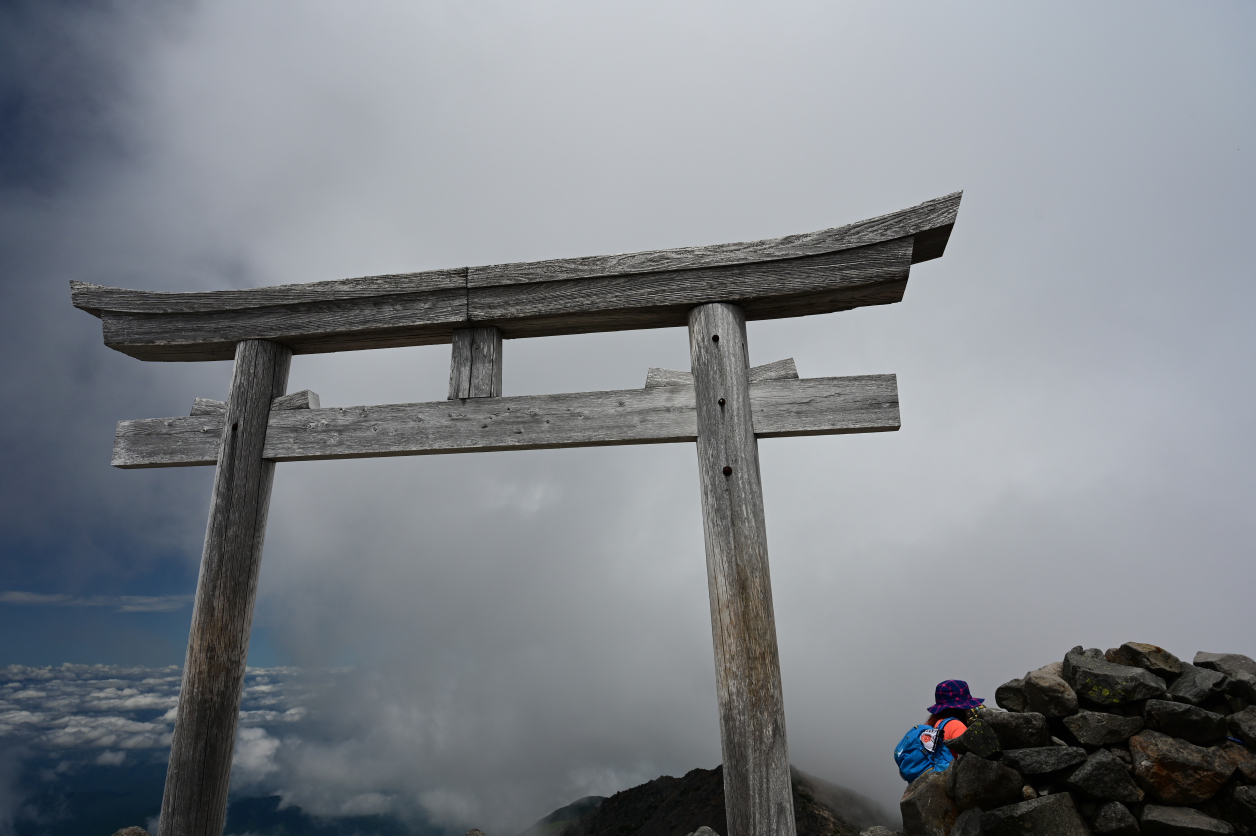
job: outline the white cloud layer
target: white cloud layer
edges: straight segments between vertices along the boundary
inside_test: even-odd
[[[10,590],[12,591],[0,591],[0,604],[11,604],[31,606],[78,607],[107,607],[114,608],[119,612],[168,612],[184,608],[192,603],[193,595],[139,596],[96,596],[86,597],[55,593],[36,593]]]

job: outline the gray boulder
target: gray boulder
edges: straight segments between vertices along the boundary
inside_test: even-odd
[[[1035,671],[1028,674],[1023,681],[1023,689],[1026,699],[1026,709],[1049,718],[1068,716],[1078,711],[1078,698],[1072,687],[1063,679],[1053,674],[1041,671]]]
[[[1175,701],[1198,705],[1225,694],[1229,684],[1229,679],[1225,674],[1193,665],[1184,664],[1182,674],[1168,690],[1168,694]]]
[[[1237,771],[1245,783],[1256,783],[1256,754],[1243,745],[1228,740],[1220,744],[1219,748],[1222,752],[1236,767]]]
[[[1226,693],[1234,710],[1240,710],[1256,702],[1256,677],[1250,674],[1240,672],[1227,679],[1231,681],[1226,683]],[[1235,705],[1236,700],[1243,704]]]
[[[1123,742],[1143,728],[1144,722],[1140,717],[1128,717],[1102,712],[1095,712],[1081,709],[1078,714],[1063,719],[1063,723],[1084,746],[1101,746]]]
[[[1181,674],[1183,662],[1173,654],[1158,646],[1143,643],[1127,642],[1120,647],[1108,650],[1105,656],[1108,662],[1142,668],[1162,678],[1171,679]]]
[[[1041,672],[1063,678],[1063,663],[1059,661],[1049,663],[1035,670],[1034,672]],[[1101,652],[1098,658],[1103,658]],[[1100,653],[1096,649],[1094,653]]]
[[[1226,654],[1208,653],[1200,651],[1196,654],[1193,660],[1194,666],[1216,671],[1232,677],[1241,672],[1256,676],[1256,660],[1241,654]]]
[[[1209,834],[1234,834],[1234,828],[1227,823],[1211,817],[1198,810],[1185,807],[1169,807],[1148,804],[1143,810],[1141,825],[1143,836],[1205,836]]]
[[[1024,679],[1013,679],[998,687],[995,692],[995,701],[998,706],[1010,712],[1018,712],[1025,711],[1027,707],[1027,702],[1024,690]]]
[[[900,809],[907,836],[946,836],[959,814],[959,810],[946,791],[946,773],[927,772],[909,785],[900,801]]]
[[[1099,706],[1121,706],[1138,701],[1162,697],[1168,692],[1165,680],[1141,668],[1115,664],[1103,658],[1095,658],[1095,652],[1085,651],[1079,646],[1066,654],[1063,666],[1065,680],[1073,689],[1079,698]]]
[[[1024,836],[1028,834],[1049,834],[1053,836],[1089,836],[1090,832],[1068,793],[1058,793],[987,811],[982,816],[982,836]]]
[[[1237,737],[1250,746],[1256,746],[1256,706],[1251,706],[1239,712],[1234,713],[1227,718],[1229,730]]]
[[[1205,744],[1218,741],[1226,737],[1226,717],[1186,703],[1172,702],[1161,700],[1148,700],[1144,708],[1144,719],[1146,727],[1197,744]]]
[[[1001,744],[996,732],[991,726],[981,719],[977,719],[969,724],[964,734],[947,742],[948,747],[957,754],[970,753],[982,758],[988,758],[1002,750]]]
[[[1216,799],[1217,812],[1222,819],[1233,826],[1240,836],[1256,836],[1256,787],[1231,784]]]
[[[150,836],[150,834],[143,828],[136,826],[126,827],[115,832],[112,836]]]
[[[1076,747],[1047,746],[1015,750],[1005,750],[1001,761],[1024,775],[1036,775],[1058,771],[1081,764],[1086,761],[1087,755],[1084,749]]]
[[[1223,786],[1235,770],[1235,766],[1218,747],[1205,748],[1153,731],[1146,730],[1130,738],[1130,750],[1132,755],[1135,781],[1152,797],[1164,803],[1185,805],[1201,803],[1213,797]]]
[[[1245,700],[1248,704],[1256,703],[1256,675],[1250,674],[1244,671],[1239,671],[1229,677],[1226,686],[1226,692],[1229,697]]]
[[[1025,679],[1010,679],[998,688],[995,688],[995,704],[1011,712],[1021,712],[1029,706],[1025,698]]]
[[[1000,762],[987,760],[971,754],[964,754],[947,771],[947,793],[954,801],[957,808],[962,811],[975,807],[995,807],[1021,800],[1024,781],[1019,773]]]
[[[979,717],[994,730],[1002,749],[1012,749],[1029,748],[1049,745],[1050,741],[1049,727],[1046,718],[1041,714],[1034,712],[1013,713],[1009,711],[997,711],[983,707],[979,711]]]
[[[860,832],[859,836],[905,836],[901,831],[895,831],[883,826],[874,826]]]
[[[1073,771],[1065,781],[1065,785],[1070,789],[1097,800],[1133,803],[1143,801],[1144,793],[1135,783],[1126,764],[1104,748],[1100,749],[1088,755],[1086,762]]]
[[[1120,802],[1112,801],[1099,808],[1092,822],[1092,830],[1101,836],[1137,836],[1140,832],[1138,822],[1126,806]]]
[[[981,808],[975,807],[961,812],[951,831],[949,836],[982,836],[981,819],[983,812]]]

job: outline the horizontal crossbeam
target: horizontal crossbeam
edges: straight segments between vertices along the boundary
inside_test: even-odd
[[[262,457],[276,462],[680,442],[693,442],[698,437],[694,386],[681,381],[634,390],[476,399],[409,404],[327,408],[271,409]],[[900,425],[896,381],[894,374],[830,378],[761,379],[749,385],[755,437],[763,438],[898,430]],[[210,465],[217,463],[224,411],[203,407],[198,414],[186,417],[125,421],[118,424],[112,462],[115,467],[132,468]]]
[[[107,346],[145,361],[195,361],[232,359],[238,341],[260,339],[281,343],[297,354],[450,343],[456,329],[496,327],[504,339],[687,325],[688,311],[698,305],[718,301],[738,304],[749,320],[804,316],[900,301],[912,264],[942,256],[957,214],[961,196],[959,192],[909,209],[843,227],[761,241],[617,255],[442,270],[262,288],[194,293],[147,292],[72,282],[72,304],[101,318]]]

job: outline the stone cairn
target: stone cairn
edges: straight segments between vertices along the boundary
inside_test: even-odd
[[[957,758],[945,772],[924,774],[908,787],[900,803],[907,836],[993,836],[1101,834],[1105,836],[1225,834],[1256,835],[1256,660],[1239,654],[1198,653],[1190,665],[1154,644],[1128,643],[1110,650],[1074,648],[1063,659],[999,686],[994,699],[1002,711],[982,706],[964,736],[948,743]],[[893,832],[875,827],[868,836],[888,836]]]

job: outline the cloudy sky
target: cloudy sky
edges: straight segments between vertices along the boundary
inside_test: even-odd
[[[0,426],[0,664],[181,665],[208,504],[210,468],[116,472],[107,463],[116,420],[186,414],[194,397],[225,397],[230,364],[144,364],[102,347],[98,320],[69,306],[68,280],[159,290],[206,290],[754,239],[837,226],[964,189],[960,218],[944,258],[917,266],[902,304],[749,326],[752,363],[795,357],[802,376],[898,373],[903,423],[900,433],[764,441],[760,446],[791,755],[798,767],[893,805],[901,789],[889,752],[944,678],[967,678],[979,695],[1080,645],[1151,641],[1185,656],[1201,649],[1256,654],[1253,596],[1256,476],[1252,237],[1256,222],[1256,9],[1245,3],[502,3],[30,2],[5,4],[0,48],[0,366],[6,398]],[[720,760],[695,454],[689,445],[284,464],[277,470],[251,655],[254,666],[352,667],[318,699],[319,732],[275,759],[269,786],[297,803],[331,812],[361,798],[506,836],[569,800]],[[649,366],[689,367],[683,328],[507,342],[506,395],[640,387]],[[443,399],[450,349],[427,347],[295,358],[289,389],[313,388],[328,406]]]

